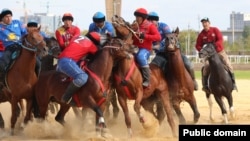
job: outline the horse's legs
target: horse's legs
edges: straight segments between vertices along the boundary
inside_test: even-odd
[[[124,97],[118,95],[118,100],[121,107],[124,113],[125,121],[127,127],[128,133],[128,137],[131,138],[133,134],[132,132],[131,125],[131,120],[129,114],[129,112],[127,104],[127,99]]]
[[[173,107],[179,119],[179,123],[184,124],[186,123],[186,121],[181,111],[180,106],[180,101],[174,100],[172,101]]]
[[[171,128],[173,136],[176,137],[177,137],[175,121],[174,122],[173,114],[170,102],[169,95],[170,94],[166,94],[169,92],[161,92],[159,96],[160,96],[162,104],[163,104],[167,117],[168,122]]]
[[[22,99],[19,100],[19,105],[22,115],[23,117],[25,113],[24,109],[25,111],[24,100]]]
[[[139,118],[140,122],[144,123],[144,121],[145,123],[144,118],[140,110],[141,106],[142,96],[143,96],[143,92],[139,90],[137,94],[137,98],[135,100],[134,106],[134,110],[137,114],[137,115]]]
[[[118,117],[119,109],[117,101],[116,91],[113,87],[109,92],[109,93],[108,97],[106,101],[105,116],[106,117],[108,118],[110,116],[110,112],[109,110],[110,104],[112,104],[113,110],[113,118],[117,118]]]
[[[26,99],[27,103],[26,104],[26,115],[24,119],[24,124],[27,124],[28,122],[31,118],[31,115],[32,105],[33,107],[32,103],[33,105],[32,101],[33,103],[32,99]]]
[[[4,127],[4,120],[1,113],[0,114],[0,128],[3,129]]]
[[[215,121],[214,120],[212,112],[213,103],[212,100],[212,95],[210,93],[206,93],[206,97],[208,102],[210,112],[209,116],[211,121]]]
[[[222,114],[224,118],[224,122],[227,124],[228,123],[227,112],[224,105],[222,98],[223,97],[214,96],[216,101],[218,104],[221,110]]]
[[[233,98],[231,92],[227,97],[228,103],[229,105],[229,109],[231,118],[233,118],[234,120],[235,116],[233,104]]]
[[[193,94],[191,95],[190,95],[188,99],[187,100],[187,101],[189,104],[194,114],[194,123],[197,123],[200,117],[200,112],[199,114],[198,108],[196,102],[196,100]]]
[[[113,109],[113,117],[116,118],[117,118],[119,113],[119,109],[117,101],[117,96],[116,91],[114,88],[111,90],[112,96],[111,102]]]
[[[65,119],[64,121],[65,114],[69,111],[70,107],[69,105],[61,104],[60,108],[55,118],[56,121],[63,125],[65,124]]]
[[[17,112],[18,104],[18,100],[13,96],[12,95],[11,104],[12,113],[11,116],[11,135],[14,135],[14,130],[18,115]]]
[[[82,117],[82,110],[81,110],[77,107],[72,107],[72,109],[78,119],[81,119]],[[85,118],[85,117],[84,116],[84,118]]]

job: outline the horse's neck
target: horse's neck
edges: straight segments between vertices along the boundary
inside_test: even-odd
[[[101,53],[100,51],[100,54],[96,55],[93,61],[89,63],[88,68],[96,74],[103,82],[108,80],[111,74],[111,72],[113,65],[113,59],[108,49],[103,49]]]
[[[179,49],[177,50],[176,51],[169,54],[168,55],[168,63],[170,67],[168,68],[171,70],[175,72],[175,74],[177,74],[179,76],[184,74],[184,72],[183,72],[185,69],[184,63],[182,59],[180,50]]]
[[[217,71],[223,69],[224,69],[224,64],[220,58],[218,54],[215,54],[213,55],[208,58],[209,64],[212,69],[212,70],[216,70]]]
[[[35,67],[36,57],[36,53],[31,51],[25,50],[27,49],[22,48],[21,53],[18,59],[17,60],[18,63],[20,61],[21,63],[25,63],[21,65],[24,65],[25,64],[26,67],[21,67],[25,69],[30,69],[30,67]]]

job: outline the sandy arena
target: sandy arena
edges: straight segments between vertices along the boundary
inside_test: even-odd
[[[64,128],[54,120],[55,114],[50,113],[48,118],[45,123],[41,123],[34,121],[28,124],[23,130],[16,130],[16,136],[10,136],[10,115],[11,115],[9,103],[1,103],[0,108],[1,113],[4,117],[5,123],[5,129],[0,131],[0,140],[3,141],[26,140],[48,140],[52,141],[69,140],[94,141],[123,141],[128,140],[127,134],[127,130],[125,125],[123,113],[120,108],[120,112],[118,117],[115,121],[112,117],[112,115],[108,118],[106,118],[106,122],[109,130],[107,138],[96,137],[94,130],[94,119],[92,111],[88,115],[87,120],[83,121],[77,119],[71,109],[64,119],[68,122],[65,128]],[[169,126],[166,119],[165,119],[163,123],[159,126],[156,120],[149,114],[145,112],[146,119],[147,125],[153,125],[145,131],[135,114],[132,108],[134,101],[129,101],[131,119],[132,119],[133,138],[129,140],[136,141],[178,141],[178,138],[173,137]],[[233,91],[234,105],[236,115],[236,119],[229,119],[230,124],[250,124],[249,99],[250,99],[249,88],[250,80],[237,80],[237,84],[239,91]],[[195,94],[198,106],[201,116],[199,120],[198,124],[221,124],[222,120],[221,112],[219,108],[217,103],[214,101],[213,113],[215,121],[211,122],[209,119],[209,110],[206,98],[204,93],[200,90],[194,92]],[[192,123],[193,113],[187,102],[183,102],[181,105],[183,113],[188,123]],[[16,127],[18,129],[20,126],[20,122],[23,118],[19,118]],[[201,82],[202,81],[198,80],[199,84],[199,89],[201,89]],[[176,123],[177,125],[177,118],[175,115]],[[225,102],[226,106],[229,105]]]

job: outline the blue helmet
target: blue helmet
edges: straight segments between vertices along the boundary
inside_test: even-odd
[[[93,17],[93,21],[96,23],[100,23],[105,21],[105,15],[101,12],[96,12]]]
[[[159,17],[157,13],[152,11],[152,13],[151,11],[148,15],[148,18],[146,19],[150,20],[159,21]]]

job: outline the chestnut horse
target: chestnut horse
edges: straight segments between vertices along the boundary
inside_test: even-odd
[[[201,58],[205,58],[206,61],[207,59],[209,63],[208,67],[209,73],[208,82],[209,86],[208,86],[210,91],[206,93],[206,98],[207,98],[210,110],[210,120],[213,120],[212,111],[212,105],[211,94],[213,94],[215,99],[221,110],[222,114],[224,118],[224,121],[227,125],[228,121],[227,112],[225,105],[222,99],[224,96],[227,100],[229,105],[229,109],[231,117],[234,118],[235,116],[233,105],[233,95],[232,97],[233,85],[232,80],[227,68],[224,64],[222,60],[216,52],[214,43],[207,43],[206,45],[205,43],[199,53],[199,57]]]
[[[133,54],[128,54],[127,56],[118,60],[116,68],[114,71],[115,82],[116,80],[115,86],[118,96],[118,100],[121,107],[124,113],[125,118],[125,122],[128,130],[128,136],[130,137],[132,136],[131,121],[127,104],[127,99],[135,100],[134,109],[141,122],[144,123],[144,117],[140,111],[141,105],[142,100],[148,98],[154,94],[159,98],[160,98],[168,118],[168,122],[172,130],[173,135],[176,136],[176,127],[173,116],[170,102],[169,98],[168,85],[164,77],[165,77],[163,72],[157,65],[153,64],[149,64],[151,72],[150,79],[150,87],[146,89],[143,89],[142,82],[142,76],[140,71],[136,64]],[[112,22],[114,27],[116,31],[117,37],[121,38],[123,42],[121,43],[125,46],[131,46],[133,41],[132,40],[132,35],[136,36],[133,31],[125,20],[121,17],[116,15],[112,17]]]
[[[175,31],[174,30],[171,34],[167,34],[165,40],[165,47],[168,59],[167,62],[166,75],[167,83],[168,81],[169,90],[174,109],[179,118],[179,122],[183,124],[187,122],[186,121],[181,111],[180,104],[183,100],[184,100],[189,103],[194,114],[194,119],[193,119],[195,123],[198,122],[200,115],[194,94],[194,87],[192,79],[188,72],[185,68],[181,55],[181,53],[178,38],[179,30],[178,26]]]
[[[89,75],[87,82],[73,97],[76,102],[78,107],[89,108],[96,112],[96,122],[97,128],[100,134],[103,135],[103,130],[106,126],[103,116],[103,112],[105,108],[105,103],[107,91],[109,87],[109,81],[111,73],[113,67],[114,59],[121,54],[120,52],[123,52],[123,48],[119,46],[107,45],[100,50],[96,53],[91,61],[87,63],[87,68],[85,65],[84,68]],[[63,125],[66,123],[64,119],[65,115],[68,111],[71,106],[67,104],[61,102],[60,100],[63,94],[71,80],[64,74],[55,70],[45,72],[41,74],[36,86],[36,101],[38,105],[39,109],[39,116],[43,119],[45,119],[48,104],[53,97],[54,101],[60,104],[60,108],[55,118],[56,121]]]
[[[26,35],[22,38],[22,44],[20,44],[21,51],[20,52],[20,56],[16,59],[14,63],[7,73],[5,79],[6,87],[2,89],[7,93],[10,93],[11,97],[11,134],[14,135],[14,130],[18,115],[17,113],[18,103],[21,99],[26,99],[26,115],[24,119],[24,123],[27,123],[30,119],[31,117],[30,112],[32,108],[33,94],[34,90],[34,86],[37,81],[37,76],[35,72],[36,56],[38,51],[42,51],[39,53],[47,53],[47,47],[42,35],[40,33],[40,27],[38,28],[33,30]]]

